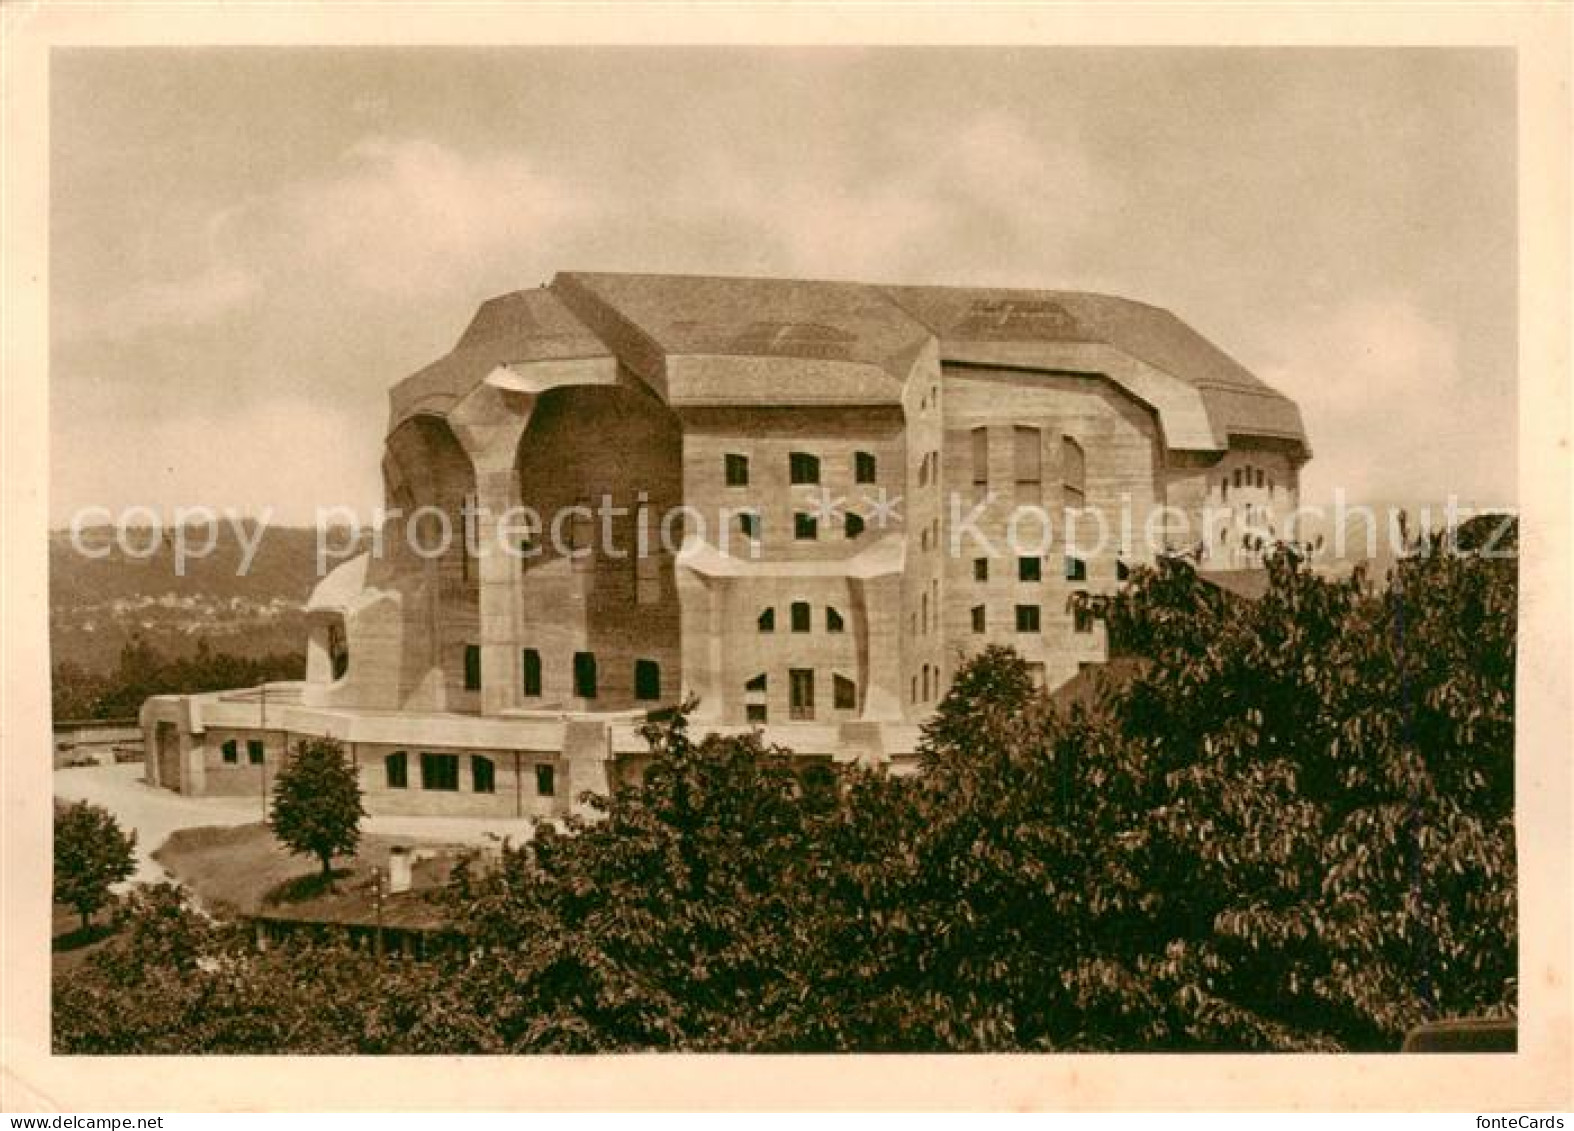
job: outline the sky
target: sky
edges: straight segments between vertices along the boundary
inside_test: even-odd
[[[559,270],[685,272],[1097,290],[1165,306],[1301,406],[1314,455],[1302,478],[1304,500],[1435,501],[1454,493],[1478,506],[1516,501],[1515,79],[1511,52],[1479,49],[975,48],[220,48],[56,50],[51,65],[51,522],[64,526],[81,507],[207,507],[308,524],[319,507],[377,505],[388,387],[448,351],[485,297],[545,283]]]

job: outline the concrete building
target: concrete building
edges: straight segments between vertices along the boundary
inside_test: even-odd
[[[450,354],[394,386],[382,467],[390,515],[371,551],[336,568],[309,599],[308,676],[302,685],[150,700],[143,712],[150,781],[191,793],[260,791],[292,738],[331,733],[354,752],[372,812],[543,814],[566,812],[576,794],[639,777],[644,746],[635,729],[649,710],[697,696],[696,727],[721,732],[755,728],[806,757],[903,766],[960,661],[987,642],[1014,645],[1052,688],[1104,656],[1102,630],[1071,598],[1114,589],[1128,566],[1183,548],[1217,569],[1244,566],[1297,504],[1298,470],[1310,455],[1297,407],[1165,311],[1123,299],[1085,293],[872,286],[836,282],[562,273],[548,286],[486,301]]]

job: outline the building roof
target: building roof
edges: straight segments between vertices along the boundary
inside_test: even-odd
[[[1201,395],[1202,406],[1217,440],[1224,446],[1232,434],[1288,441],[1305,447],[1305,435],[1298,407],[1167,310],[1125,298],[1087,292],[939,287],[890,287],[886,291],[938,335],[942,360],[965,361],[989,353],[978,348],[980,344],[1093,344],[1109,346],[1144,365],[1176,379]]]
[[[1221,451],[1238,435],[1278,442],[1306,454],[1304,429],[1297,406],[1167,311],[1127,299],[1081,292],[938,287],[881,287],[849,282],[727,277],[564,272],[548,287],[502,295],[483,304],[451,353],[400,384],[394,392],[395,424],[416,411],[444,411],[500,365],[613,357],[671,404],[798,403],[900,403],[904,381],[928,347],[944,362],[998,365],[1050,374],[1073,372],[1106,375],[1157,412],[1171,448]]]

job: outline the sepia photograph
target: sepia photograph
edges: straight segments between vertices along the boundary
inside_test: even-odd
[[[634,1053],[840,1069],[886,1053],[901,1063],[1140,1065],[1131,1053],[1338,1063],[1518,1070],[1538,1016],[1568,1104],[1568,686],[1565,576],[1527,617],[1520,555],[1564,553],[1568,514],[1530,506],[1525,468],[1548,455],[1540,414],[1563,446],[1538,475],[1567,479],[1567,366],[1526,383],[1522,60],[1512,43],[1266,44],[518,42],[292,43],[53,43],[47,54],[45,374],[33,374],[47,449],[31,533],[11,513],[6,542],[38,541],[39,589],[11,588],[7,636],[30,601],[46,636],[27,658],[51,759],[8,724],[5,761],[24,765],[47,841],[5,863],[36,883],[41,1056],[92,1073],[123,1058],[178,1057],[198,1076],[234,1057],[483,1058],[505,1077],[536,1062],[618,1072]],[[7,1059],[7,1110],[80,1110]],[[1562,718],[1525,755],[1526,679]],[[978,1093],[975,1106],[1122,1106],[1040,1088],[1019,1101]],[[1553,666],[1526,664],[1523,624],[1552,635]],[[1526,966],[1527,901],[1555,942]],[[280,1110],[212,1086],[199,1106]],[[1529,1100],[1506,1088],[1482,1091],[1477,1111]],[[1554,876],[1550,896],[1528,896],[1526,868]],[[670,1106],[645,1090],[616,1106]]]

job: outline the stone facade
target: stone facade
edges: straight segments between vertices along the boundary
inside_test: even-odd
[[[1297,408],[1163,310],[1093,294],[574,273],[485,303],[450,355],[394,386],[383,468],[389,518],[369,551],[326,576],[309,602],[308,672],[304,684],[149,701],[143,712],[150,781],[191,793],[263,794],[290,741],[330,734],[350,747],[373,811],[520,816],[565,813],[581,791],[639,779],[644,759],[636,728],[649,710],[696,698],[695,724],[719,732],[756,728],[807,757],[908,765],[918,730],[965,656],[991,642],[1016,646],[1050,688],[1105,656],[1101,626],[1076,611],[1075,595],[1112,591],[1128,568],[1167,550],[1192,552],[1214,569],[1251,566],[1297,504],[1297,473],[1309,455]]]

